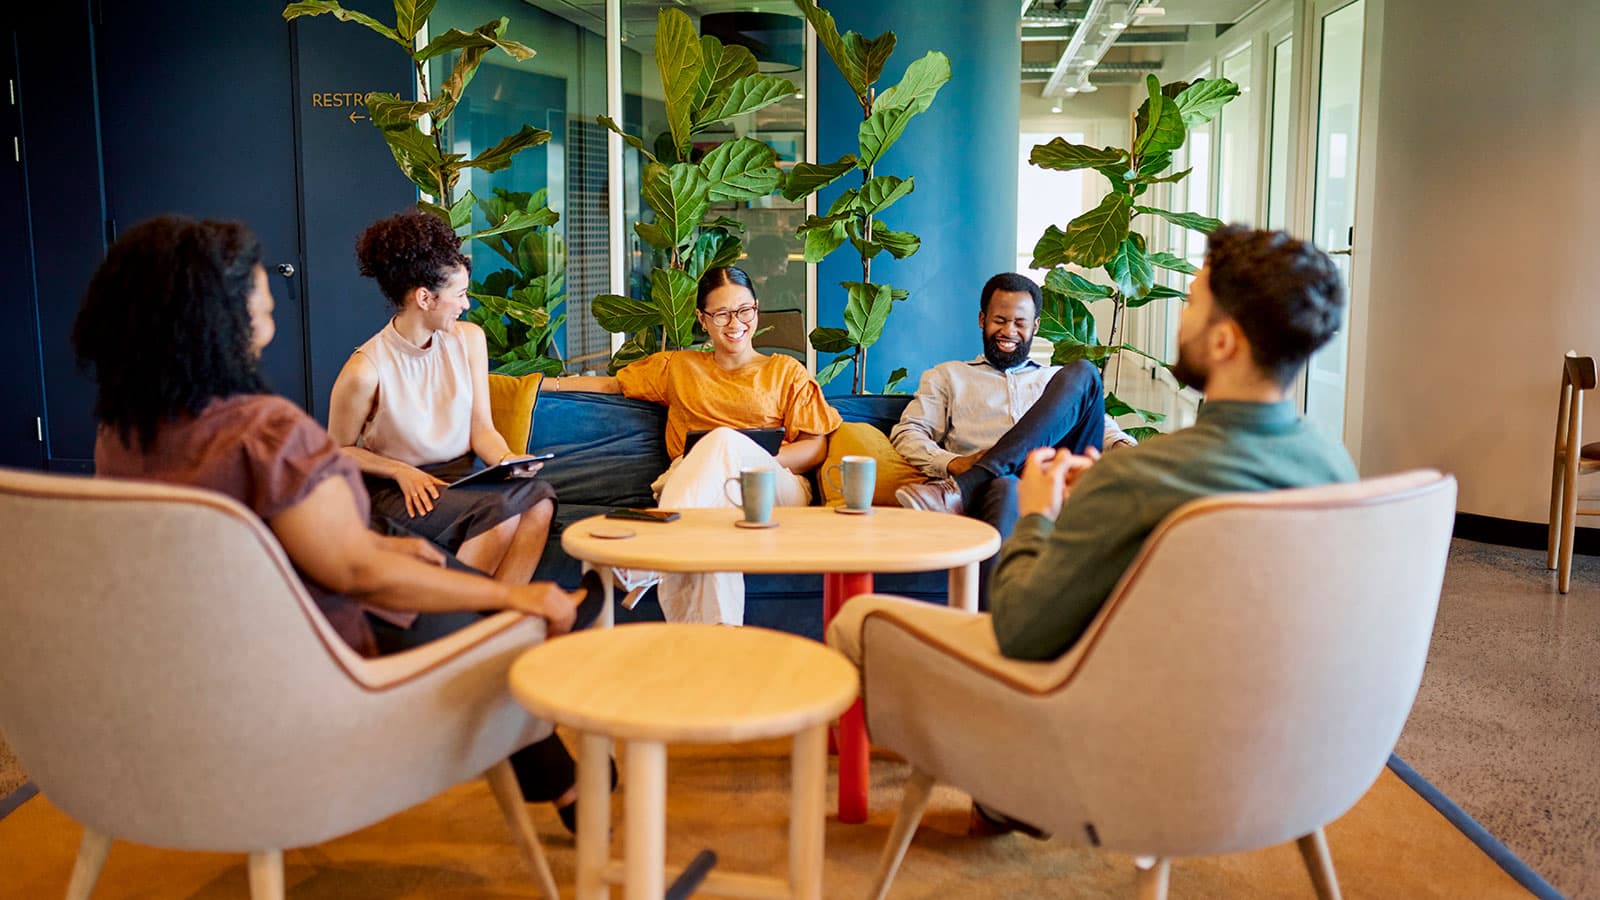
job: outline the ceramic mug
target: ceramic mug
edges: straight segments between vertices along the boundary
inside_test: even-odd
[[[845,508],[854,511],[866,511],[871,508],[875,487],[876,461],[874,457],[863,455],[846,455],[838,463],[828,467],[825,473],[828,482],[844,499]]]
[[[739,475],[728,478],[725,484],[725,494],[730,501],[743,509],[745,521],[752,524],[765,524],[770,522],[775,499],[776,471],[770,467],[741,469]],[[731,490],[737,484],[740,496],[735,497]]]

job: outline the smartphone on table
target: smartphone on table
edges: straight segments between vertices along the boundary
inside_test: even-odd
[[[637,521],[658,522],[662,523],[675,521],[681,517],[679,513],[674,511],[657,509],[619,508],[606,512],[606,518]]]

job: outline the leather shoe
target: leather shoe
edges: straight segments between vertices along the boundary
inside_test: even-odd
[[[968,837],[994,837],[1016,832],[1038,840],[1049,840],[1051,835],[1035,826],[985,807],[974,801],[971,808],[967,833]]]
[[[961,514],[963,510],[962,496],[959,488],[953,479],[943,478],[916,484],[905,485],[896,490],[895,495],[901,506],[906,508],[956,514]]]

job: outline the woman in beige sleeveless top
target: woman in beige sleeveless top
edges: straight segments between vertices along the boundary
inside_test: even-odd
[[[532,478],[541,464],[529,463],[525,479],[480,487],[448,488],[447,484],[483,466],[527,457],[511,449],[496,429],[490,415],[486,339],[479,325],[457,320],[467,310],[470,261],[460,251],[460,241],[446,222],[416,210],[374,223],[363,232],[356,246],[361,274],[375,278],[396,312],[387,325],[353,353],[333,386],[328,432],[362,471],[372,498],[372,525],[381,532],[420,535],[453,552],[458,560],[507,583],[529,582],[543,551],[556,502],[548,483]]]

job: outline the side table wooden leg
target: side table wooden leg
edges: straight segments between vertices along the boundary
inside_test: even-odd
[[[840,821],[850,824],[866,822],[870,779],[869,750],[861,702],[857,700],[841,718],[837,737],[838,763],[838,807]],[[872,592],[872,574],[840,573],[826,575],[824,581],[824,630],[849,598]]]
[[[978,585],[979,579],[979,564],[975,562],[964,566],[954,567],[949,570],[948,587],[948,605],[952,608],[960,609],[967,612],[975,613],[979,611]]]
[[[817,725],[799,732],[793,737],[790,828],[789,843],[789,880],[791,896],[797,900],[821,900],[824,862],[826,751],[826,725]]]
[[[610,628],[614,626],[615,614],[615,579],[613,569],[609,566],[596,566],[604,588],[604,606],[594,624],[598,628]]]
[[[626,881],[624,895],[627,900],[660,900],[664,893],[666,757],[664,744],[652,741],[629,741],[625,752],[628,783],[625,793],[625,837]]]
[[[579,733],[578,786],[579,796],[576,850],[576,897],[580,900],[609,900],[610,892],[603,875],[610,858],[610,761],[612,740],[601,734]]]

